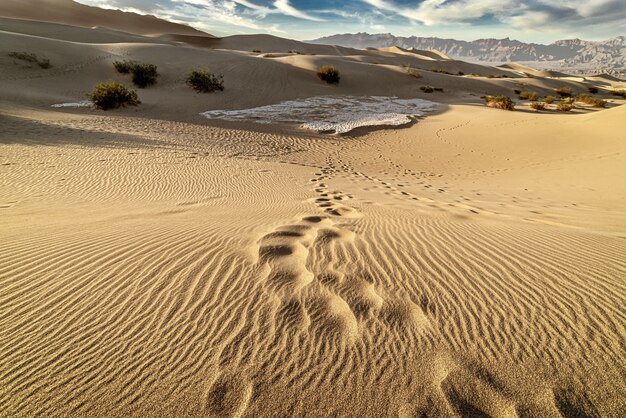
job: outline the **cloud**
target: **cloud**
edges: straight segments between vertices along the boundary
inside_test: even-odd
[[[274,7],[280,12],[285,15],[307,20],[316,21],[320,22],[324,20],[310,15],[302,11],[295,8],[290,4],[288,0],[276,0],[274,3]]]

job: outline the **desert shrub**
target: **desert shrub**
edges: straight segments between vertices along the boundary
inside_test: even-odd
[[[514,89],[513,92],[518,95],[521,94],[522,91],[519,89]]]
[[[198,92],[205,93],[224,90],[223,79],[223,75],[216,75],[205,70],[194,70],[187,76],[186,83]]]
[[[407,65],[406,70],[407,74],[415,78],[420,78],[422,77],[421,73],[417,70],[408,66]]]
[[[135,106],[141,103],[138,98],[137,94],[134,90],[130,90],[118,83],[111,81],[98,84],[92,92],[87,95],[88,99],[98,108],[104,110],[113,109],[126,106]]]
[[[560,98],[560,102],[568,104],[573,104],[575,100],[571,97]]]
[[[443,92],[443,88],[439,87],[435,87],[433,88],[435,91],[442,92]]]
[[[561,102],[557,104],[557,108],[559,111],[563,111],[568,112],[572,110],[573,109],[573,105],[569,103],[563,102]]]
[[[530,104],[530,106],[531,108],[537,111],[540,111],[545,110],[545,103],[535,101]]]
[[[464,72],[460,71],[458,71],[457,75],[462,76],[466,75],[465,74]]]
[[[339,83],[340,79],[339,71],[331,66],[323,66],[318,69],[317,74],[319,78],[329,84],[335,84]]]
[[[279,56],[275,54],[267,53],[269,54],[264,54],[263,57],[266,58],[276,58]]]
[[[514,111],[514,103],[508,96],[486,96],[485,99],[487,107],[492,107],[500,109]]]
[[[553,103],[555,99],[553,96],[546,96],[544,99],[544,103],[549,104]]]
[[[563,88],[558,88],[554,90],[556,94],[560,96],[561,97],[571,97],[573,93],[571,89],[566,87],[561,87]]]
[[[114,68],[116,69],[118,73],[125,74],[129,74],[136,63],[132,61],[128,61],[124,60],[126,61],[114,61],[113,64]]]
[[[432,72],[441,73],[443,74],[452,75],[454,75],[450,72],[442,69],[434,68],[433,68],[429,70]]]
[[[540,98],[539,97],[538,93],[525,91],[526,92],[522,92],[519,94],[519,98],[522,99],[532,101],[536,101]]]
[[[144,88],[155,84],[158,76],[157,70],[157,66],[153,64],[148,64],[138,63],[133,66],[131,70],[132,74],[132,81],[136,86],[140,88]]]
[[[434,88],[430,86],[425,85],[420,87],[420,90],[426,93],[432,93],[434,90]]]
[[[36,54],[33,53],[19,52],[14,51],[7,54],[11,57],[23,61],[31,63],[38,65],[41,69],[47,69],[51,68],[51,65],[49,59],[39,59]]]
[[[610,93],[613,95],[618,96],[624,98],[626,98],[626,90],[622,89],[618,90],[615,90]]]
[[[585,94],[580,94],[576,96],[575,100],[576,102],[580,102],[591,105],[595,107],[606,107],[607,102],[606,101],[599,98],[593,97],[589,95]]]
[[[592,86],[588,86],[590,87],[587,87],[588,92],[592,94],[597,94],[599,91],[598,87]]]
[[[263,52],[259,49],[255,49],[251,51],[254,53],[259,53]]]

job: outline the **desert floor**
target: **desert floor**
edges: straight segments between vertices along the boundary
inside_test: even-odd
[[[87,109],[51,109],[49,104],[79,96],[82,70],[99,77],[111,76],[110,55],[128,44],[84,44],[48,39],[50,54],[81,57],[83,66],[54,69],[52,80],[13,73],[5,77],[0,112],[0,416],[142,416],[343,416],[618,417],[626,415],[626,168],[625,106],[571,114],[500,111],[451,95],[441,109],[405,129],[363,131],[347,136],[322,135],[274,125],[212,124],[194,111],[213,107],[194,95],[193,112],[175,105],[183,102],[166,71],[161,85],[145,92],[142,108],[105,112]],[[201,54],[190,47],[141,44],[138,55],[152,48]],[[35,35],[4,35],[24,49]],[[174,111],[158,106],[171,93]]]

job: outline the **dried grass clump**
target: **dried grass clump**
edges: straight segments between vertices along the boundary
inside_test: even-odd
[[[554,90],[556,94],[560,96],[561,97],[571,97],[573,93],[571,89],[566,87],[562,87]]]
[[[43,69],[48,69],[52,66],[50,63],[49,59],[39,59],[36,54],[32,53],[20,52],[15,51],[8,53],[8,56],[26,62],[35,64]]]
[[[545,110],[545,103],[544,103],[536,101],[534,103],[533,101],[530,105],[531,108],[537,111],[541,111]]]
[[[193,70],[186,79],[186,83],[191,87],[198,92],[203,93],[208,93],[216,91],[224,91],[223,75],[216,75],[205,70]]]
[[[572,110],[574,106],[572,104],[564,102],[561,102],[557,104],[557,110],[561,111],[568,112]]]
[[[515,103],[507,96],[498,95],[500,96],[485,96],[486,106],[506,110],[513,111]]]
[[[602,108],[606,107],[607,103],[606,101],[586,94],[580,94],[576,96],[575,101],[591,105],[594,107],[598,107]]]
[[[417,78],[421,78],[422,76],[422,75],[418,70],[408,66],[407,65],[406,70],[407,74],[412,77]]]
[[[544,99],[544,103],[548,104],[552,104],[554,102],[555,98],[552,96],[546,96]]]
[[[523,100],[536,101],[540,100],[539,99],[539,94],[535,92],[524,91],[519,94],[519,98]]]
[[[618,90],[615,90],[611,92],[612,95],[624,98],[626,98],[626,90],[622,89]]]
[[[434,92],[435,89],[433,87],[425,85],[420,87],[420,90],[426,93],[430,93]]]

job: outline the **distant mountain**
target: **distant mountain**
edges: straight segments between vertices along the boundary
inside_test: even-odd
[[[578,39],[560,40],[548,45],[522,42],[509,39],[480,39],[473,41],[463,41],[430,37],[400,37],[388,34],[355,33],[357,34],[341,34],[320,38],[309,42],[319,44],[326,44],[357,48],[381,48],[395,46],[407,49],[412,48],[423,50],[435,49],[453,58],[462,60],[494,63],[521,62],[533,65],[542,69],[557,69],[574,73],[607,73],[615,75],[626,75],[626,36],[621,36],[603,41],[586,41]]]

